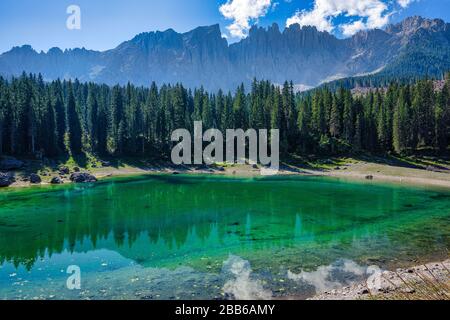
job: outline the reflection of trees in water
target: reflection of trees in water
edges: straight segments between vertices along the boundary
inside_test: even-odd
[[[187,250],[196,251],[203,250],[212,243],[257,248],[314,243],[324,247],[338,245],[344,248],[352,248],[358,240],[375,235],[382,240],[377,244],[364,243],[368,245],[386,246],[395,241],[397,234],[392,234],[392,228],[401,221],[392,219],[394,215],[408,223],[412,219],[403,210],[402,197],[397,189],[355,194],[353,189],[329,184],[310,184],[305,187],[288,180],[272,181],[206,180],[165,176],[150,178],[99,183],[93,186],[66,186],[56,191],[15,194],[1,201],[0,218],[0,262],[8,261],[31,268],[36,259],[64,251],[87,250],[106,243],[124,254],[130,253],[136,259],[141,259],[135,253],[138,248],[160,248],[162,256],[165,249],[179,251]],[[429,236],[428,243],[432,244],[442,233],[437,229]],[[360,215],[363,206],[366,212]]]
[[[182,246],[192,235],[192,230],[195,230],[195,237],[201,240],[208,239],[215,227],[220,239],[227,233],[226,226],[231,225],[241,226],[245,224],[245,217],[234,213],[233,204],[238,195],[233,185],[222,184],[218,187],[208,188],[201,184],[196,185],[181,183],[179,179],[167,183],[162,178],[126,183],[115,182],[97,185],[93,187],[71,187],[52,192],[20,195],[4,201],[14,201],[16,205],[3,209],[0,219],[0,262],[11,261],[17,266],[21,264],[31,268],[37,258],[43,258],[45,254],[59,253],[66,249],[72,252],[77,244],[89,239],[94,248],[99,240],[107,240],[111,234],[117,247],[131,246],[142,233],[147,234],[150,242],[155,243],[163,239],[169,248]],[[252,201],[247,200],[245,189],[239,191],[240,207],[252,208]],[[223,194],[229,195],[229,200],[223,201]],[[216,228],[219,220],[222,227]]]

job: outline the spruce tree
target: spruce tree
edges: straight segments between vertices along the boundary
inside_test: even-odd
[[[339,138],[341,133],[340,120],[340,112],[337,97],[333,96],[331,109],[330,114],[330,124],[329,122],[330,129],[330,133],[332,137]]]
[[[68,128],[67,129],[70,150],[74,155],[82,153],[82,132],[79,111],[76,105],[73,91],[73,87],[71,82],[69,82],[68,87],[67,117]]]
[[[233,122],[234,128],[246,129],[247,127],[246,103],[246,98],[245,93],[244,86],[242,83],[238,88],[234,99],[233,106]]]
[[[88,120],[88,132],[91,151],[95,152],[97,150],[98,142],[98,136],[99,130],[105,130],[106,128],[102,129],[98,127],[98,103],[94,87],[95,86],[90,86],[87,100]]]
[[[396,153],[401,154],[407,149],[409,143],[410,129],[410,123],[408,113],[408,97],[407,88],[402,88],[394,111],[393,122],[393,146]]]

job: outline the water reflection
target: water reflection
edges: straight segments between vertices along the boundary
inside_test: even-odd
[[[84,254],[63,252],[50,259],[47,255],[44,261],[37,262],[37,270],[30,274],[20,269],[0,279],[0,299],[158,299],[218,299],[263,300],[285,297],[307,298],[317,293],[355,284],[367,278],[370,274],[369,269],[349,260],[339,260],[330,265],[320,266],[315,270],[306,271],[296,274],[289,270],[277,274],[254,271],[250,262],[238,256],[230,255],[221,263],[218,271],[200,271],[191,267],[181,266],[172,269],[149,267],[145,268],[126,260],[116,253],[108,250],[98,250]],[[60,268],[65,268],[65,262],[69,255],[82,266],[81,290],[69,291],[65,286],[67,274]]]
[[[68,186],[20,191],[3,194],[0,200],[0,263],[11,262],[17,267],[21,264],[30,270],[37,260],[66,250],[70,253],[88,252],[97,249],[108,249],[147,267],[171,267],[181,264],[207,266],[206,260],[222,261],[230,253],[242,255],[253,260],[256,269],[282,265],[301,267],[329,263],[339,258],[360,259],[369,252],[381,260],[411,252],[420,255],[420,249],[439,251],[448,248],[449,199],[436,192],[390,187],[344,183],[317,178],[245,179],[169,176],[153,176],[126,180],[116,180],[88,186]],[[278,258],[272,262],[267,262],[267,255]],[[299,262],[300,252],[304,258]]]

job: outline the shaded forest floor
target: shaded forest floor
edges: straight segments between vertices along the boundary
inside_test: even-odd
[[[369,180],[399,183],[403,184],[450,187],[450,159],[430,157],[403,157],[363,155],[356,157],[305,157],[291,156],[280,164],[279,175],[313,175],[337,177],[342,179],[361,180]],[[260,176],[262,167],[253,165],[234,165],[223,163],[208,166],[204,165],[178,166],[166,161],[151,159],[125,158],[118,159],[112,158],[99,158],[89,155],[84,155],[79,157],[40,161],[36,160],[22,159],[25,164],[22,169],[10,172],[15,176],[16,182],[10,186],[15,187],[22,187],[30,185],[29,180],[29,175],[36,172],[42,179],[42,184],[49,184],[53,177],[58,176],[66,183],[70,182],[70,173],[79,170],[83,172],[88,172],[100,179],[108,177],[157,173],[180,174],[216,174],[238,176]],[[66,168],[69,173],[62,173],[62,168]]]

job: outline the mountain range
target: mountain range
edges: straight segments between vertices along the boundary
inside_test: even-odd
[[[180,82],[189,87],[204,87],[210,90],[224,89],[233,90],[241,83],[249,84],[253,78],[269,80],[279,85],[287,80],[293,81],[298,91],[313,87],[322,83],[340,78],[373,74],[383,74],[387,76],[407,76],[428,75],[439,76],[450,69],[450,24],[438,19],[428,19],[415,16],[406,19],[399,23],[387,26],[384,30],[376,29],[359,32],[350,38],[340,39],[326,32],[320,32],[314,27],[295,24],[281,31],[276,23],[266,29],[255,25],[250,31],[248,37],[236,43],[229,44],[222,36],[219,25],[200,27],[185,33],[178,33],[173,30],[142,33],[112,49],[103,52],[77,48],[65,50],[53,48],[46,52],[37,52],[29,45],[14,48],[0,55],[0,75],[7,77],[20,75],[23,71],[31,73],[41,73],[45,80],[77,78],[81,81],[90,81],[109,85],[130,83],[147,86],[153,81],[159,84]]]

